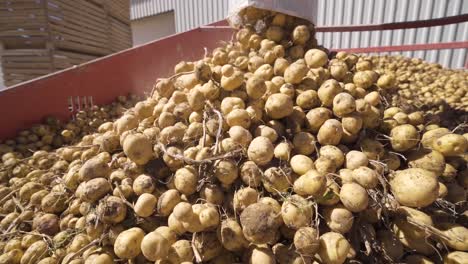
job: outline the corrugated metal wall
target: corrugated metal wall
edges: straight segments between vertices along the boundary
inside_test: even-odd
[[[464,0],[319,0],[317,19],[317,25],[375,24],[429,19],[457,15],[468,13],[468,1]],[[347,48],[412,44],[463,41],[468,41],[468,22],[451,25],[417,29],[376,31],[370,32],[318,33],[317,37],[320,43],[329,48]],[[403,52],[405,56],[422,58],[427,61],[438,62],[447,67],[456,68],[462,68],[467,57],[467,49],[457,49],[453,50],[443,50]],[[391,54],[399,54],[395,52]]]
[[[408,21],[444,17],[468,13],[468,0],[318,0],[317,25],[336,25],[369,24]],[[329,48],[345,48],[396,45],[439,42],[462,41],[468,40],[468,22],[459,24],[429,28],[375,32],[318,33],[317,37],[320,43]],[[198,26],[221,20],[227,16],[229,0],[132,0],[132,8],[131,12],[132,20],[172,10],[175,10],[176,32],[182,32]],[[438,62],[447,67],[462,68],[468,53],[466,49],[402,52],[406,56],[422,58],[428,61]]]
[[[228,13],[228,4],[229,0],[131,0],[132,5],[131,12],[131,19],[137,19],[169,11],[174,9],[176,22],[176,32],[183,32],[196,27],[214,22],[224,19]]]

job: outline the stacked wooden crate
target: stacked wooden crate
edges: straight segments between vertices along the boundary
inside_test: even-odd
[[[3,51],[1,55],[5,85],[9,86],[78,64],[131,47],[131,35],[129,15],[130,11],[129,0],[80,0],[76,1],[64,0],[0,0],[0,41],[3,45]]]

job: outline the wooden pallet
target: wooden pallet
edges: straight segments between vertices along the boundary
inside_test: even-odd
[[[2,61],[5,82],[8,86],[75,65],[131,47],[132,43],[130,24],[130,0],[82,0],[78,1],[60,0],[0,0],[0,40],[3,44],[4,50]]]
[[[9,86],[25,81],[33,79],[56,71],[65,69],[97,58],[96,56],[85,55],[80,53],[59,50],[37,49],[11,49],[3,51],[1,59],[3,70],[3,77],[6,85]]]

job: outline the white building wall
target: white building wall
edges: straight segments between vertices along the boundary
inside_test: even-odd
[[[137,20],[133,20],[131,24],[133,45],[135,46],[149,42],[166,36],[171,35],[176,33],[174,12],[171,11],[166,12],[151,16],[142,18]]]
[[[468,1],[464,0],[319,0],[317,15],[317,26],[386,23],[436,18],[464,14],[468,13]],[[460,41],[468,41],[468,22],[457,24],[428,28],[389,31],[329,33],[318,33],[317,37],[320,43],[329,48],[342,48],[399,45]],[[206,24],[222,20],[227,16],[229,0],[132,0],[131,17],[137,19],[174,9],[175,17],[176,32],[182,32]],[[454,50],[445,50],[402,52],[406,56],[423,58],[428,61],[438,62],[447,67],[462,68],[467,57],[467,49],[456,49]]]

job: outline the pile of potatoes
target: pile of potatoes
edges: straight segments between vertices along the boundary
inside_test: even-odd
[[[365,57],[372,63],[374,70],[383,73],[389,73],[395,75],[397,90],[390,95],[389,100],[393,106],[400,106],[404,105],[422,108],[433,114],[442,114],[442,120],[451,119],[443,125],[452,125],[457,123],[468,122],[468,71],[443,68],[440,64],[428,63],[416,58],[408,58],[401,56],[390,56],[369,56]]]
[[[277,263],[281,264],[318,263],[330,264],[351,263],[465,263],[468,258],[468,212],[466,207],[468,134],[462,134],[426,120],[425,113],[389,105],[386,95],[398,89],[397,74],[374,71],[373,60],[342,52],[330,58],[327,49],[317,46],[312,25],[280,13],[254,12],[252,16],[261,20],[261,29],[248,23],[238,30],[234,41],[216,49],[199,61],[181,62],[175,66],[174,75],[156,83],[150,96],[124,112],[116,121],[102,123],[95,132],[84,135],[79,142],[53,151],[37,150],[27,160],[15,150],[1,155],[0,179],[0,263],[78,264],[143,263],[171,264],[180,263]]]
[[[116,101],[108,105],[100,107],[95,105],[89,108],[77,112],[72,120],[64,124],[58,119],[54,117],[49,117],[45,118],[44,123],[35,125],[26,130],[20,131],[14,139],[5,140],[4,142],[0,141],[0,155],[10,152],[17,152],[22,157],[28,157],[32,155],[35,150],[51,151],[65,145],[68,145],[79,142],[83,136],[96,132],[99,126],[106,122],[110,122],[121,116],[125,110],[133,107],[139,98],[133,94],[129,96],[119,96]]]

